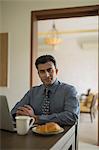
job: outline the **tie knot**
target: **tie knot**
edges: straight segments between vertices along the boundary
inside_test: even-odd
[[[46,87],[45,92],[46,97],[49,97],[49,89],[47,88]]]

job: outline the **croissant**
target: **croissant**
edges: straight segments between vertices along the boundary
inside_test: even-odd
[[[61,128],[58,124],[53,122],[48,122],[50,123],[47,123],[43,125],[39,125],[36,127],[36,131],[40,133],[46,133],[60,131],[61,129]]]

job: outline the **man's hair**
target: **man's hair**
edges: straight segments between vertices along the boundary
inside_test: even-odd
[[[56,61],[54,57],[50,55],[43,55],[39,57],[36,59],[35,65],[38,70],[38,65],[41,64],[42,64],[46,63],[50,61],[53,62],[53,63],[56,69]]]

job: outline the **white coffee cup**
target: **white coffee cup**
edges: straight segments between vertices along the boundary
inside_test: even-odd
[[[34,118],[27,116],[18,116],[14,117],[16,118],[16,126],[17,132],[19,135],[23,135],[27,134],[29,130],[32,126],[35,120]]]

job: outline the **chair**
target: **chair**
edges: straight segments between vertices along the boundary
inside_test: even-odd
[[[81,101],[80,104],[80,113],[86,113],[90,114],[91,122],[93,122],[93,118],[95,118],[96,108],[97,110],[96,104],[98,97],[97,93],[96,95],[95,95],[91,93],[89,96],[88,95],[85,101]]]
[[[91,89],[88,89],[86,93],[82,93],[81,96],[89,96],[91,91]]]

